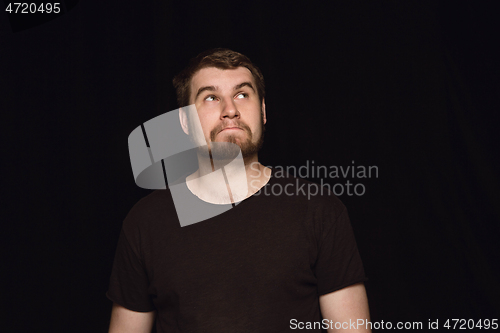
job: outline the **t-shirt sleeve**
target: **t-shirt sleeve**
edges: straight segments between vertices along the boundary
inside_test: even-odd
[[[326,294],[338,290],[356,283],[365,281],[367,280],[362,263],[346,208],[339,201],[339,205],[333,205],[323,211],[320,218],[324,219],[320,240],[318,256],[315,268],[319,295]],[[341,207],[340,214],[331,208],[336,206]]]
[[[107,298],[116,303],[132,311],[145,312],[156,310],[148,292],[149,281],[145,267],[141,259],[138,241],[138,237],[133,237],[134,235],[127,237],[126,225],[124,222],[119,238],[111,275],[110,280],[109,288],[106,294]]]

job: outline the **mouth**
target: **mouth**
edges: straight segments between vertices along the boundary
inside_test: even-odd
[[[212,141],[216,141],[216,138],[220,135],[221,135],[220,140],[225,140],[228,135],[232,137],[238,137],[241,135],[249,135],[249,129],[246,125],[242,124],[225,124],[225,127],[223,126],[216,128],[210,133],[210,137]]]
[[[237,127],[228,127],[223,129],[219,132],[229,131],[240,130],[242,130],[241,128]]]

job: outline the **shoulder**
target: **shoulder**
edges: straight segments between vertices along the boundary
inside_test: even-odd
[[[172,215],[176,217],[175,209],[169,189],[165,190],[156,190],[139,200],[130,210],[123,223],[123,227],[124,231],[132,232],[147,228],[159,220]]]
[[[342,230],[350,224],[346,207],[340,199],[325,184],[312,182],[308,180],[296,177],[286,172],[281,172],[278,170],[274,170],[271,185],[279,188],[274,189],[274,193],[283,188],[283,192],[280,196],[279,206],[283,209],[287,207],[296,212],[301,211],[297,216],[302,216],[301,221],[311,235],[315,243],[319,248],[324,241],[327,235],[334,236],[340,234],[334,230]],[[272,192],[273,189],[267,189]]]
[[[282,168],[273,168],[272,180],[270,183],[270,187],[275,186],[275,189],[271,188],[268,190],[277,193],[281,192],[280,196],[289,197],[293,197],[307,205],[310,211],[318,211],[327,210],[338,216],[347,209],[339,198],[330,190],[331,186],[329,184],[313,182],[302,178],[297,177],[292,175]]]

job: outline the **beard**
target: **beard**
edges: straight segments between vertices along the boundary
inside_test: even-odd
[[[219,157],[229,157],[234,155],[234,149],[238,150],[236,146],[239,146],[243,158],[249,157],[259,152],[262,147],[264,141],[265,125],[263,121],[262,112],[261,113],[261,129],[259,138],[254,143],[253,138],[254,136],[249,126],[238,121],[234,125],[242,129],[247,134],[245,140],[239,139],[239,134],[225,134],[225,141],[219,142],[215,141],[217,136],[223,129],[227,125],[221,124],[213,129],[210,133],[212,156],[214,158]]]
[[[211,147],[212,157],[215,158],[229,157],[234,156],[234,150],[241,150],[242,157],[245,158],[255,155],[262,147],[264,139],[264,133],[265,129],[264,124],[261,124],[262,131],[257,141],[253,141],[254,136],[249,127],[245,124],[240,123],[236,125],[239,127],[247,134],[244,140],[240,139],[240,134],[226,134],[224,140],[225,141],[215,141],[216,136],[221,130],[221,128],[216,128],[212,130],[210,135],[211,139]]]
[[[243,159],[257,154],[263,146],[265,129],[265,125],[263,121],[262,111],[261,113],[261,129],[259,138],[254,142],[253,140],[254,136],[249,126],[243,123],[238,121],[234,124],[230,124],[238,127],[246,133],[246,138],[242,140],[240,136],[242,134],[225,134],[224,141],[215,141],[216,137],[226,126],[226,124],[220,124],[210,132],[210,147],[205,146],[201,147],[198,147],[198,153],[202,155],[222,162],[226,161],[229,162],[237,157],[241,149]]]

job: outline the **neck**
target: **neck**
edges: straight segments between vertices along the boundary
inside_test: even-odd
[[[257,154],[240,159],[238,158],[231,161],[214,160],[208,156],[203,156],[198,154],[199,169],[195,172],[186,178],[187,185],[191,192],[203,200],[211,203],[220,204],[227,204],[236,203],[249,197],[255,193],[269,181],[271,170],[259,163]]]

